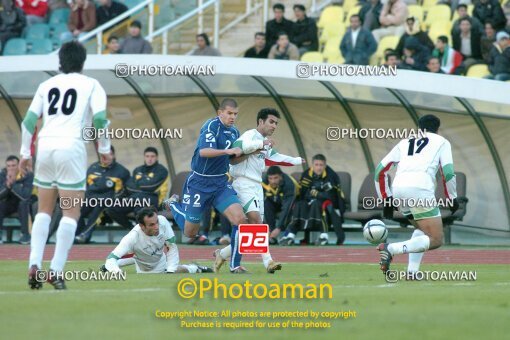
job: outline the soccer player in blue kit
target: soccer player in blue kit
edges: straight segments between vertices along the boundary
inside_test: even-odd
[[[235,191],[229,182],[227,174],[229,170],[230,158],[240,157],[243,151],[239,148],[230,148],[240,135],[234,124],[239,111],[235,100],[226,98],[221,103],[217,113],[217,117],[207,120],[201,128],[199,138],[192,159],[191,166],[192,170],[183,187],[182,203],[178,202],[179,198],[175,195],[165,202],[172,212],[174,219],[186,236],[192,238],[198,234],[202,214],[205,209],[209,209],[211,205],[227,217],[232,225],[232,246],[231,273],[243,273],[247,270],[240,265],[241,257],[236,248],[238,241],[238,224],[247,223],[247,220]]]

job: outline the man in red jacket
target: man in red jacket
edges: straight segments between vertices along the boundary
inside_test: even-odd
[[[17,7],[21,8],[25,14],[26,18],[26,22],[27,26],[39,23],[45,23],[45,18],[48,11],[48,7],[47,0],[16,0]]]

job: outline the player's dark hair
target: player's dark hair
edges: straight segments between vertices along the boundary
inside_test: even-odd
[[[457,9],[463,8],[467,10],[468,8],[466,4],[459,4],[456,9],[459,10]]]
[[[222,110],[226,109],[227,105],[228,106],[232,108],[237,108],[238,106],[237,102],[234,99],[230,98],[224,98],[220,104],[219,109]]]
[[[278,118],[280,118],[280,114],[276,109],[272,108],[264,108],[260,110],[257,115],[257,125],[259,124],[259,120],[261,119],[264,121],[266,121],[269,115],[272,115]]]
[[[304,12],[306,11],[306,9],[304,5],[300,4],[296,4],[293,6],[293,10],[299,9],[300,10]]]
[[[275,3],[277,4],[273,5],[273,8],[272,6],[273,11],[277,9],[282,10],[283,12],[285,11],[285,7],[284,5],[280,3]]]
[[[316,160],[318,160],[326,162],[326,157],[322,154],[317,154],[312,157],[312,162]]]
[[[395,52],[391,51],[393,52],[386,53],[384,58],[386,62],[390,59],[389,58],[393,56],[397,58],[398,60],[398,56]]]
[[[66,74],[76,72],[80,73],[83,69],[83,66],[86,59],[86,50],[82,44],[77,41],[73,40],[62,45],[59,51],[59,55],[60,71]]]
[[[119,39],[116,35],[112,35],[108,38],[107,42],[109,43],[113,40],[119,40]]]
[[[6,160],[6,162],[10,161],[15,160],[18,162],[19,162],[19,158],[17,156],[13,155],[9,155]]]
[[[151,152],[156,154],[157,157],[158,155],[158,150],[154,147],[148,147],[144,150],[144,154],[148,152]]]
[[[440,64],[440,60],[439,57],[433,56],[432,56],[427,59],[427,63],[430,63],[431,60],[436,59],[437,59]]]
[[[437,39],[441,41],[442,43],[447,44],[448,44],[448,37],[444,35],[442,35],[437,38]]]
[[[278,175],[283,175],[283,173],[280,167],[278,166],[270,166],[267,171],[267,176]]]
[[[359,15],[358,14],[354,14],[350,16],[350,19],[355,18],[359,18],[357,19],[361,21],[361,19]]]
[[[288,37],[289,36],[288,33],[287,33],[283,31],[282,31],[278,33],[278,39],[282,36],[287,36]]]
[[[140,209],[136,215],[136,220],[138,224],[142,224],[145,225],[144,220],[145,217],[151,217],[155,215],[153,214],[157,214],[157,210],[153,207],[148,207]]]
[[[434,115],[429,114],[424,116],[420,118],[418,122],[418,126],[420,130],[425,130],[428,132],[437,133],[438,130],[440,126],[440,119]]]
[[[208,35],[205,33],[200,33],[202,34],[197,34],[196,38],[201,37],[203,38],[206,44],[206,46],[210,46],[210,41]]]
[[[464,17],[459,20],[459,26],[463,21],[467,21],[471,24],[472,24],[471,19],[468,17]]]
[[[254,36],[255,38],[259,36],[263,36],[265,38],[266,36],[264,32],[256,32]]]

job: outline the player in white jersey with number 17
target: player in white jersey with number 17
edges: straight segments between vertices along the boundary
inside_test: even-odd
[[[375,175],[375,184],[380,197],[386,199],[385,210],[394,210],[391,205],[392,197],[401,201],[400,210],[411,222],[416,228],[410,240],[396,243],[382,243],[377,248],[380,254],[380,268],[385,273],[389,268],[393,255],[409,253],[409,264],[408,272],[417,271],[424,252],[441,247],[443,240],[443,228],[440,210],[435,202],[436,174],[438,170],[442,173],[443,183],[447,197],[453,203],[450,207],[452,214],[458,209],[459,205],[457,201],[456,180],[450,142],[443,137],[437,134],[441,122],[435,115],[427,115],[420,118],[418,123],[420,131],[425,131],[425,135],[421,138],[411,138],[400,141],[377,167]],[[387,184],[387,172],[395,163],[398,167],[392,186],[393,195]]]
[[[82,135],[84,128],[92,122],[95,128],[106,128],[110,122],[106,119],[106,94],[98,81],[81,74],[86,57],[86,50],[80,43],[73,41],[63,45],[58,53],[61,73],[40,84],[22,124],[22,134],[20,171],[32,170],[31,145],[38,120],[42,117],[42,126],[38,135],[37,152],[37,160],[35,166],[34,183],[38,188],[38,212],[33,222],[29,266],[29,287],[37,290],[43,286],[37,273],[41,268],[44,250],[48,235],[53,210],[58,197],[69,197],[73,202],[83,198],[86,185],[87,157],[85,145]],[[64,211],[58,227],[55,250],[50,266],[48,281],[56,289],[66,289],[62,275],[55,275],[62,272],[70,249],[73,243],[78,220],[80,216],[80,206],[74,206]],[[103,162],[110,161],[110,142],[106,137],[98,140],[98,150]]]
[[[231,159],[230,174],[234,179],[233,185],[241,204],[250,224],[261,224],[264,216],[264,197],[262,185],[262,174],[266,165],[277,165],[290,166],[303,164],[304,160],[300,157],[291,157],[278,153],[273,147],[273,141],[267,137],[272,136],[277,126],[280,115],[276,109],[270,108],[264,108],[257,113],[257,128],[249,130],[242,134],[233,146],[241,149],[244,155]],[[239,268],[244,268],[240,266],[241,258],[238,247],[239,235],[232,235],[231,239],[232,245],[215,251],[215,271],[217,272],[228,257],[231,257],[230,269]],[[272,273],[281,269],[281,264],[274,261],[269,253],[261,255],[267,272]]]

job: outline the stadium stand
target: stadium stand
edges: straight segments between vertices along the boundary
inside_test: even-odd
[[[37,40],[38,39],[46,39],[50,37],[50,29],[49,25],[45,24],[36,24],[29,26],[26,30],[24,38],[27,39]]]
[[[361,187],[359,191],[357,203],[357,212],[350,211],[345,213],[345,218],[357,221],[363,225],[367,222],[372,219],[382,219],[382,207],[378,206],[373,209],[366,209],[364,206],[364,202],[369,198],[374,198],[374,204],[377,197],[376,189],[374,183],[374,173],[369,173],[365,178],[362,183]],[[391,178],[388,178],[388,180],[391,184]]]
[[[56,24],[60,23],[67,24],[70,13],[70,9],[66,8],[59,8],[51,12],[49,20],[49,24]]]
[[[487,65],[483,64],[477,64],[470,66],[468,70],[466,75],[467,77],[478,78],[482,78],[488,75],[490,75],[490,72]]]
[[[28,54],[33,55],[37,55],[46,54],[50,53],[53,49],[53,41],[50,39],[26,39],[27,43]]]
[[[435,22],[442,22],[442,21],[446,22],[450,22],[451,18],[451,12],[450,8],[446,5],[436,5],[429,8],[428,9],[426,17],[424,21],[423,22],[423,29],[427,29]]]
[[[353,15],[359,14],[359,12],[361,8],[361,6],[357,5],[349,9],[349,11],[348,11],[344,21],[344,24],[346,27],[349,26],[350,22],[350,17]]]
[[[3,50],[3,55],[6,56],[25,55],[27,51],[27,45],[25,39],[19,38],[15,38],[8,40]]]
[[[321,14],[318,22],[317,25],[319,28],[323,28],[330,23],[336,23],[343,22],[344,20],[344,13],[345,13],[343,8],[339,6],[330,6],[325,8]]]
[[[397,36],[387,36],[383,38],[382,38],[378,45],[378,47],[375,53],[371,58],[371,60],[370,64],[373,65],[378,65],[382,63],[384,59],[384,51],[387,49],[395,49],[397,46],[400,38]]]
[[[303,54],[301,58],[301,61],[306,62],[314,62],[318,63],[323,62],[323,58],[324,60],[322,53],[318,52],[307,52]]]
[[[323,55],[326,60],[330,60],[338,58],[341,54],[339,47],[342,38],[340,37],[335,37],[328,40],[324,46]]]

